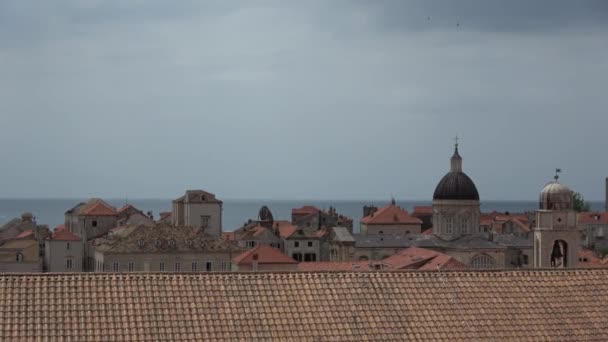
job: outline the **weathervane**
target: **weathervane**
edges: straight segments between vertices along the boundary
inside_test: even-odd
[[[560,168],[556,168],[555,170],[555,174],[554,178],[556,182],[557,181],[559,177],[559,173],[563,172],[562,171],[562,169]]]

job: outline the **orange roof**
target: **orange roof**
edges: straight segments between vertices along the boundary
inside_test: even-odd
[[[578,254],[579,260],[578,267],[583,267],[604,268],[608,268],[608,256],[603,258],[599,258],[594,252],[588,249],[581,249]]]
[[[129,209],[134,209],[132,210],[141,211],[130,204],[126,204],[116,211],[119,213],[120,213]]]
[[[411,216],[403,209],[393,204],[390,204],[361,219],[360,223],[371,224],[420,224],[423,222],[421,220],[415,217]]]
[[[608,212],[580,212],[578,218],[578,222],[582,224],[608,224]]]
[[[19,239],[21,239],[26,238],[34,235],[32,230],[25,230],[19,234],[14,238]]]
[[[433,214],[433,207],[431,206],[415,206],[412,214],[413,216],[420,215],[429,215]]]
[[[172,216],[172,212],[168,211],[169,212],[160,212],[160,217],[161,219],[165,219],[170,217]]]
[[[279,233],[279,237],[286,238],[290,236],[296,232],[298,228],[287,221],[275,221],[275,226],[278,226]]]
[[[417,247],[410,247],[400,251],[393,255],[381,261],[390,269],[411,269],[434,270],[438,267],[441,269],[446,269],[446,267],[455,268],[464,268],[465,265],[448,255],[431,250]]]
[[[320,211],[319,209],[313,206],[304,206],[300,208],[293,208],[292,211],[292,216],[293,214],[298,215],[305,215],[317,213]]]
[[[297,271],[368,271],[373,270],[372,263],[374,262],[366,261],[343,261],[341,262],[300,262],[297,267]]]
[[[84,210],[83,209],[82,215],[89,216],[114,216],[117,214],[115,210],[101,202],[97,202],[92,205]]]
[[[65,229],[64,229],[57,231],[53,232],[53,234],[47,239],[58,241],[81,241],[80,237]]]
[[[259,245],[255,247],[236,256],[232,259],[236,264],[241,265],[248,265],[253,264],[253,261],[257,258],[258,264],[296,264],[297,261],[284,254],[278,249],[271,247],[267,245]]]
[[[66,229],[65,224],[62,224],[58,225],[58,226],[54,228],[54,232],[56,232]]]

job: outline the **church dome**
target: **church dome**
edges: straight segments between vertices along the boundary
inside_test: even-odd
[[[448,172],[441,180],[438,184],[434,192],[433,197],[434,200],[479,200],[479,195],[476,187],[473,181],[463,172]]]
[[[559,183],[557,180],[550,182],[545,185],[540,194],[540,210],[569,210],[573,209],[573,199],[572,192],[566,185]]]
[[[462,158],[459,154],[458,149],[458,144],[456,144],[454,153],[451,159],[451,170],[441,179],[436,188],[433,195],[433,200],[479,200],[479,195],[476,187],[474,183],[462,170]]]

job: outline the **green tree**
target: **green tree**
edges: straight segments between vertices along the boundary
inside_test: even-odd
[[[589,202],[585,201],[583,195],[578,192],[576,192],[572,191],[573,201],[573,207],[575,211],[580,212],[589,212],[591,207]]]

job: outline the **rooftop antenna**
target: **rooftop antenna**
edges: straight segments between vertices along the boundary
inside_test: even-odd
[[[562,169],[560,168],[556,168],[555,170],[555,174],[554,178],[556,182],[558,181],[559,177],[559,173],[563,172],[562,171]]]

